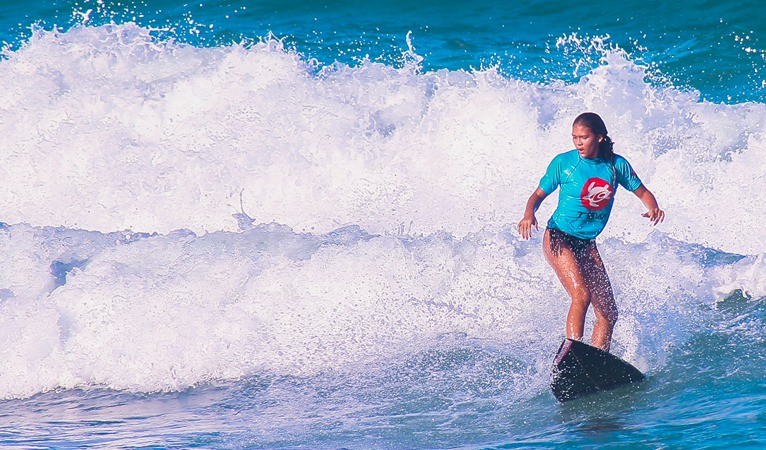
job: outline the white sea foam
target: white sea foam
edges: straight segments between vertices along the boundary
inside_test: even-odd
[[[103,231],[129,230],[165,233],[179,228],[203,232],[236,230],[240,193],[245,210],[260,222],[274,221],[304,231],[326,232],[345,225],[358,225],[371,232],[391,232],[404,227],[414,233],[450,232],[460,236],[488,225],[504,225],[518,221],[525,202],[552,156],[571,147],[568,130],[575,114],[594,109],[605,118],[619,151],[628,158],[668,212],[668,222],[659,228],[674,238],[732,252],[757,255],[765,246],[766,193],[763,189],[766,107],[761,104],[721,105],[698,101],[696,94],[649,85],[644,70],[618,50],[603,50],[603,64],[573,85],[528,83],[502,77],[492,70],[420,72],[415,64],[400,69],[368,62],[358,67],[335,66],[319,71],[275,40],[249,46],[198,48],[152,38],[150,31],[131,24],[96,27],[76,27],[65,33],[38,31],[25,46],[0,61],[0,131],[2,135],[0,221]],[[639,243],[649,233],[639,200],[624,192],[604,237],[619,236]],[[539,218],[544,221],[554,201],[548,201]]]
[[[249,47],[198,48],[155,40],[148,30],[129,24],[38,33],[21,49],[0,60],[0,109],[1,161],[0,220],[13,225],[0,229],[0,356],[6,369],[0,375],[0,398],[20,397],[51,389],[100,386],[136,391],[177,390],[215,379],[234,379],[259,373],[308,376],[328,371],[349,373],[423,351],[453,335],[499,347],[522,364],[513,393],[526,399],[543,389],[567,305],[565,294],[541,256],[539,235],[524,243],[512,229],[551,156],[570,147],[570,121],[582,110],[596,110],[604,116],[622,154],[628,157],[669,214],[667,222],[653,231],[641,217],[641,203],[624,191],[600,245],[622,309],[615,336],[615,350],[647,371],[661,366],[666,348],[700,326],[699,308],[739,288],[755,297],[766,295],[763,285],[764,209],[764,104],[720,105],[700,102],[694,94],[648,85],[643,69],[617,50],[605,51],[603,65],[574,85],[528,83],[500,76],[494,70],[422,73],[415,64],[397,68],[373,63],[317,69],[273,40]],[[736,262],[705,260],[704,247],[750,255]],[[555,202],[551,198],[542,207],[538,218],[544,222]]]
[[[721,266],[717,269],[716,277],[719,281],[719,285],[717,289],[722,298],[735,291],[739,291],[746,297],[758,299],[766,298],[766,252],[759,255],[749,256],[733,264]]]
[[[4,287],[0,313],[0,353],[5,369],[0,375],[0,397],[19,397],[57,388],[103,386],[134,391],[177,390],[215,379],[233,379],[256,374],[310,376],[329,371],[353,374],[360,367],[381,367],[439,345],[445,336],[459,336],[502,350],[527,368],[513,375],[519,383],[509,388],[528,398],[546,385],[551,352],[562,335],[561,324],[569,302],[542,257],[538,240],[521,242],[510,229],[485,230],[460,239],[444,233],[420,237],[370,235],[352,226],[325,235],[297,234],[281,226],[261,226],[245,232],[219,232],[198,236],[189,232],[137,236],[39,228],[19,225],[0,230],[0,279]],[[615,337],[615,349],[647,371],[662,366],[665,348],[688,337],[704,320],[695,311],[716,298],[718,285],[712,273],[721,266],[706,267],[689,247],[656,233],[640,246],[612,238],[601,245],[622,311]],[[617,263],[630,258],[630,266]]]

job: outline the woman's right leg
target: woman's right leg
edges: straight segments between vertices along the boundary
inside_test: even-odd
[[[543,248],[546,259],[553,269],[571,299],[571,305],[567,316],[566,327],[566,336],[572,339],[581,340],[583,336],[586,313],[591,301],[591,294],[578,260],[572,248],[570,248],[558,233],[552,233],[550,229],[546,229],[543,240]]]

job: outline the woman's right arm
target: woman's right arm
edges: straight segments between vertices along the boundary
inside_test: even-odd
[[[539,231],[539,228],[535,213],[542,202],[548,195],[538,186],[529,198],[526,205],[523,219],[518,223],[518,230],[523,239],[529,239],[532,235],[532,228]]]

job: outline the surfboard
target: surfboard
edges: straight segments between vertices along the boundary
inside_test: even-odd
[[[610,353],[584,343],[580,341],[567,338],[561,345],[554,360],[553,373],[550,386],[554,396],[558,401],[563,402],[596,392],[615,388],[622,385],[638,382],[644,380],[644,375],[632,365]]]

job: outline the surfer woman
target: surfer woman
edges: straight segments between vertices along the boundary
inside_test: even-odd
[[[593,304],[596,320],[592,335],[592,345],[608,351],[614,326],[618,316],[612,288],[594,239],[604,228],[610,215],[617,184],[634,193],[649,210],[641,215],[648,218],[652,225],[656,225],[664,220],[664,212],[659,208],[656,198],[642,183],[626,159],[613,153],[613,142],[602,119],[595,113],[586,112],[578,116],[573,123],[572,138],[576,149],[557,155],[552,161],[536,189],[527,201],[523,219],[518,223],[518,231],[525,240],[531,237],[533,228],[539,230],[535,213],[543,200],[557,188],[561,187],[557,207],[547,224],[543,240],[544,255],[572,300],[566,323],[567,338],[582,340],[585,318],[589,305]]]

